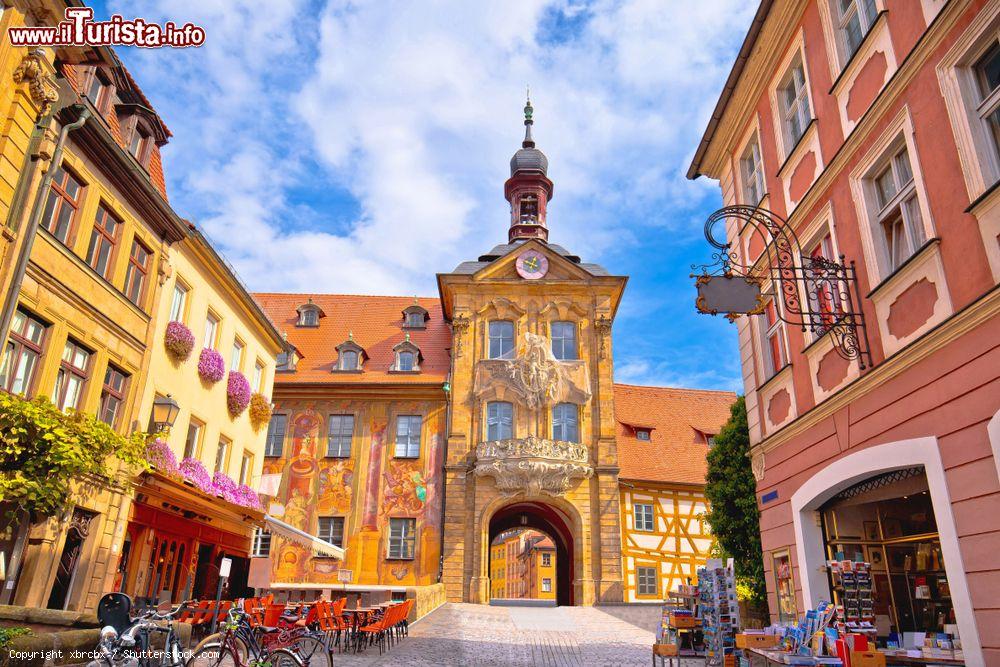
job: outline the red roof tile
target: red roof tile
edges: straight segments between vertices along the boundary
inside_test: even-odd
[[[426,329],[404,329],[402,311],[415,302],[412,297],[316,294],[259,293],[253,295],[279,330],[287,335],[288,342],[295,346],[301,356],[295,372],[278,372],[275,378],[276,385],[291,383],[368,384],[442,384],[450,369],[449,348],[451,344],[451,330],[443,318],[440,301],[433,297],[417,299],[417,303],[429,312]],[[332,371],[337,358],[336,347],[347,340],[352,333],[355,343],[361,346],[368,356],[362,373],[336,373]],[[404,341],[407,333],[421,352],[420,372],[414,374],[388,372],[394,361],[393,347]],[[317,327],[297,327],[297,308],[310,300],[324,312]]]
[[[705,434],[717,434],[730,415],[730,407],[737,396],[731,392],[614,384],[615,411],[617,423],[617,444],[621,479],[643,481],[704,484],[707,468],[706,456],[708,449]],[[639,441],[634,434],[636,428],[652,428],[650,441]]]

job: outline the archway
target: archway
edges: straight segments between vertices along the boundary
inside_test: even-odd
[[[575,565],[574,543],[572,533],[563,515],[553,507],[541,502],[517,502],[502,508],[493,515],[490,520],[487,544],[492,544],[495,538],[505,530],[531,528],[550,536],[555,544],[556,552],[556,601],[559,606],[575,604],[573,586]]]

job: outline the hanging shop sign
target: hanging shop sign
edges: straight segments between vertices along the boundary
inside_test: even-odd
[[[732,321],[741,316],[762,314],[773,299],[773,317],[812,333],[814,340],[830,334],[835,349],[845,359],[858,361],[860,370],[870,367],[872,363],[854,262],[846,263],[843,255],[836,261],[819,253],[805,255],[795,233],[780,216],[759,207],[736,205],[722,208],[712,214],[705,222],[705,238],[714,249],[712,263],[692,267],[697,292],[696,307],[699,312],[715,315],[722,314]],[[714,236],[718,223],[735,225],[737,238],[756,237],[762,250],[758,257],[748,258]]]

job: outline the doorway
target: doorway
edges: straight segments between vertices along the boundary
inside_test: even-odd
[[[574,604],[573,582],[574,578],[574,556],[572,535],[566,520],[560,512],[550,505],[540,502],[522,502],[509,505],[496,512],[490,520],[488,537],[489,541],[487,573],[492,576],[495,544],[516,535],[518,540],[532,532],[545,538],[547,542],[539,541],[536,545],[552,546],[550,560],[555,573],[546,577],[543,570],[536,570],[536,588],[540,590],[545,586],[544,579],[549,579],[549,585],[554,588],[556,605],[565,606]],[[516,552],[516,558],[524,551],[533,559],[537,556],[538,568],[542,567],[547,549],[523,550],[519,541],[517,547],[505,553],[505,557]],[[513,572],[509,563],[504,563],[508,571]],[[530,568],[531,563],[527,562],[520,565]],[[498,540],[503,534],[504,540]]]
[[[58,562],[56,576],[52,586],[46,608],[53,609],[66,609],[77,573],[81,554],[86,541],[94,514],[80,509],[74,509],[70,523],[67,530],[62,552]]]

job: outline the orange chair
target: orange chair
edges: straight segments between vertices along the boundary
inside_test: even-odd
[[[284,604],[279,603],[275,604],[270,602],[264,609],[262,624],[266,627],[277,627],[286,608]]]

